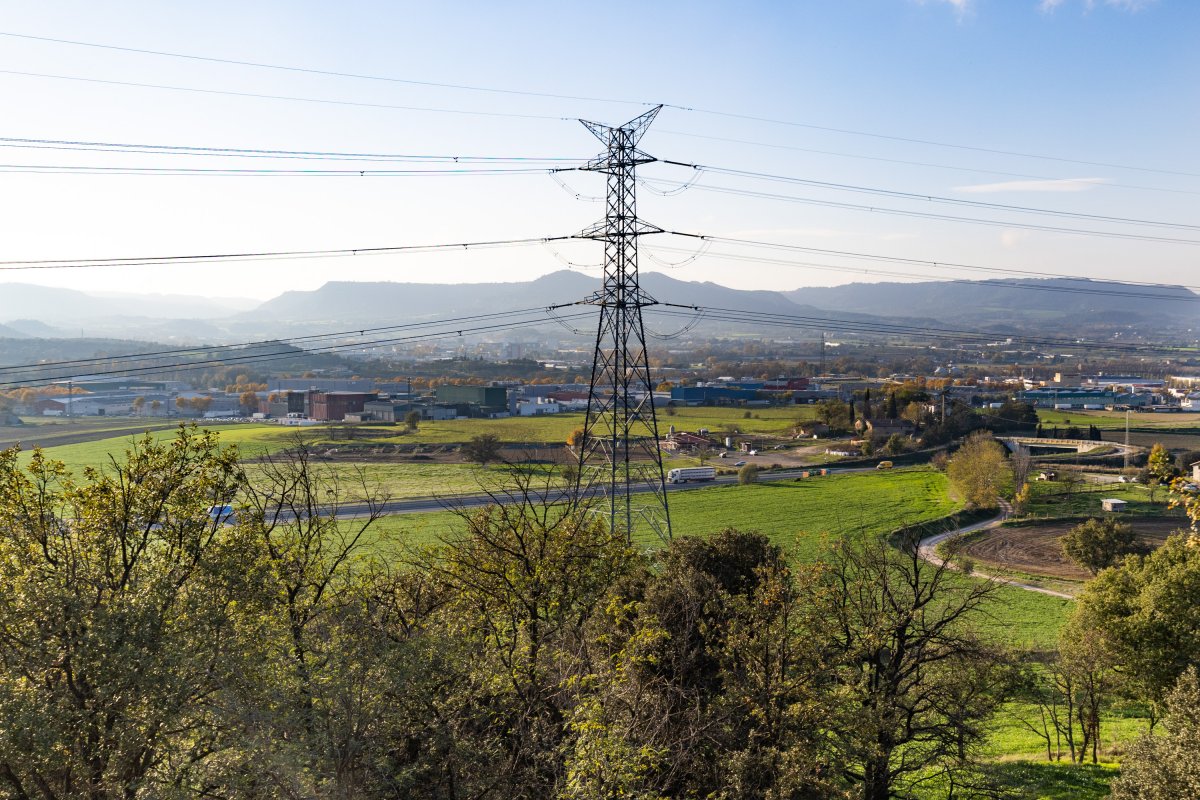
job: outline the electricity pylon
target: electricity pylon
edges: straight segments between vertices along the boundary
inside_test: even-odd
[[[580,169],[607,174],[606,217],[578,235],[605,243],[603,288],[581,302],[600,307],[588,396],[588,409],[581,440],[577,442],[579,463],[576,491],[604,489],[611,529],[624,531],[631,542],[637,527],[647,525],[665,540],[671,536],[670,519],[641,309],[657,302],[640,288],[637,261],[637,239],[663,230],[639,219],[636,214],[636,166],[657,160],[638,149],[637,144],[662,107],[658,106],[617,128],[580,120],[608,149]]]

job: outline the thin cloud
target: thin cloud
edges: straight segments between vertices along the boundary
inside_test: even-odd
[[[1014,192],[1037,192],[1064,193],[1088,191],[1109,181],[1103,178],[1073,178],[1071,179],[1037,180],[1014,181],[954,187],[954,191],[965,193],[980,194]]]
[[[1137,13],[1155,4],[1159,0],[1082,0],[1082,5],[1085,13],[1091,13],[1099,4],[1119,11],[1130,13]],[[1044,13],[1050,13],[1065,4],[1066,0],[1040,0],[1037,7]]]

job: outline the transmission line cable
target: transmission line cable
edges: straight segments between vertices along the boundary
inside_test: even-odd
[[[392,77],[207,56],[9,32],[0,32],[2,36],[67,45],[265,69],[468,91],[593,102],[617,103],[644,106],[661,105],[654,102],[581,95],[574,95]],[[664,103],[665,107],[688,113],[713,116],[787,127],[814,130],[852,136],[989,154],[1160,174],[1200,177],[1199,173],[1089,160],[970,145],[824,125],[807,122],[705,108],[688,104]],[[492,116],[521,116],[539,119],[538,115],[514,115],[495,112],[458,112],[453,113],[479,113]],[[8,74],[35,74],[12,71]],[[539,117],[554,119],[566,119],[554,117]]]
[[[219,156],[224,157],[312,160],[326,161],[339,160],[382,162],[394,161],[424,163],[438,162],[461,163],[545,163],[580,162],[580,158],[555,157],[489,156],[441,154],[408,154],[243,148],[135,143],[120,143],[71,140],[0,137],[0,146],[14,148],[48,149],[83,152],[115,152],[154,155],[183,155],[205,157]]]
[[[943,213],[864,205],[816,198],[802,197],[706,184],[701,184],[694,188],[704,191],[770,200],[776,200],[839,209],[889,215],[995,227],[1027,229],[1045,232],[1183,245],[1200,245],[1200,239],[1189,239],[1131,232],[1084,229],[1025,222],[957,216]]]
[[[403,253],[480,249],[510,246],[523,246],[575,239],[573,235],[562,236],[538,237],[468,242],[315,250],[263,251],[135,257],[127,257],[0,261],[0,270],[75,269],[121,266],[146,266],[262,260],[287,260],[301,258],[349,257]]]
[[[459,322],[501,318],[541,311],[540,306],[521,309],[385,326],[361,328],[295,337],[278,337],[271,339],[238,342],[219,345],[200,345],[189,347],[68,360],[34,362],[23,364],[0,366],[0,373],[38,369],[57,369],[69,366],[77,367],[88,364],[102,364],[120,360],[134,360],[165,356],[176,356],[194,353],[211,353],[217,351],[263,346],[277,346],[285,344],[295,344],[348,336],[356,334],[362,336],[384,332],[449,324]]]
[[[541,316],[478,326],[455,327],[434,332],[357,342],[327,345],[307,350],[297,349],[281,352],[215,358],[161,365],[139,366],[90,372],[88,377],[124,376],[148,373],[166,373],[192,370],[206,367],[245,363],[254,363],[329,354],[349,349],[374,348],[407,342],[446,338],[502,330],[510,330],[514,325],[533,324],[549,320],[544,309]],[[0,382],[1,387],[11,387],[42,384],[74,378],[75,372],[53,376],[41,376],[33,378]],[[587,311],[574,314],[560,315],[560,319],[574,319],[587,316]]]
[[[660,163],[706,172],[834,190],[964,206],[968,207],[1079,219],[1100,222],[1161,227],[1200,231],[1200,225],[1183,223],[1032,207],[918,193],[874,187],[846,184],[761,172],[660,159]]]
[[[561,121],[574,121],[573,118],[541,114],[461,109],[380,103],[248,92],[95,78],[25,71],[0,69],[0,74],[96,84],[186,92],[213,95],[310,103],[350,107],[356,107],[488,117]]]
[[[1094,283],[1116,284],[1122,286],[1136,286],[1152,288],[1200,290],[1200,286],[1187,284],[1169,284],[1156,282],[1095,279],[1056,273],[1008,268],[991,267],[948,261],[939,261],[814,247],[731,237],[675,231],[666,231],[672,235],[688,238],[772,249],[813,253],[828,256],[911,264],[932,268],[955,269],[1012,275],[1024,275],[1040,278],[1053,278]]]
[[[685,265],[702,255],[741,262],[767,264],[833,272],[841,274],[856,274],[892,277],[968,285],[1075,294],[1096,295],[1186,302],[1200,298],[1184,297],[1179,295],[1157,294],[1088,287],[1060,286],[1028,282],[1022,283],[1005,281],[1001,279],[970,279],[861,267],[857,267],[724,252],[711,252],[704,254],[691,250],[656,244],[655,250],[692,254],[676,264],[665,262],[648,253],[648,257],[656,263],[673,268]],[[1090,279],[1061,277],[1065,280],[1103,282]]]

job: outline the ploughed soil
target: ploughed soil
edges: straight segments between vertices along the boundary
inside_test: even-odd
[[[1009,569],[1029,574],[1069,580],[1086,580],[1092,576],[1069,560],[1062,552],[1060,538],[1079,522],[1064,522],[1047,525],[1012,527],[1002,526],[987,530],[964,543],[962,554],[978,562],[982,568]],[[1140,549],[1147,552],[1160,546],[1170,534],[1186,526],[1186,520],[1179,517],[1151,517],[1127,520],[1137,533]]]

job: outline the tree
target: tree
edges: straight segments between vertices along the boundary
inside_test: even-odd
[[[105,470],[87,469],[80,481],[36,449],[27,471],[19,468],[15,449],[0,453],[0,578],[5,588],[0,595],[0,701],[6,721],[0,728],[0,783],[8,797],[58,799],[164,796],[199,779],[215,756],[236,743],[235,731],[219,711],[228,692],[252,666],[246,657],[261,606],[255,541],[241,527],[223,528],[208,514],[211,505],[230,502],[242,480],[233,448],[221,449],[215,435],[182,426],[173,439],[159,442],[147,435]]]
[[[1132,552],[1136,541],[1136,536],[1131,526],[1109,517],[1102,519],[1092,518],[1071,529],[1061,540],[1062,552],[1074,562],[1088,571],[1094,576],[1101,570],[1111,566],[1124,556]]]
[[[1012,471],[1002,446],[989,433],[980,431],[972,435],[952,457],[947,468],[947,475],[961,496],[969,505],[979,508],[990,508],[996,506],[1002,494],[1009,490],[1012,484]]]
[[[250,413],[257,412],[258,410],[259,399],[257,393],[253,390],[248,389],[240,394],[239,401],[243,409]]]
[[[1161,443],[1154,443],[1147,458],[1147,469],[1151,477],[1155,479],[1160,483],[1169,483],[1175,475],[1174,464],[1169,452]]]
[[[831,639],[829,646],[830,675],[843,706],[830,730],[849,762],[845,768],[850,779],[861,785],[864,800],[888,800],[905,784],[940,770],[952,777],[970,772],[986,730],[985,723],[1004,698],[1003,658],[974,635],[972,625],[981,619],[999,584],[989,581],[962,582],[949,564],[932,564],[921,558],[916,540],[907,540],[899,550],[878,539],[838,545],[825,565],[814,566],[815,580],[806,590],[817,617],[825,620]]]
[[[576,448],[582,445],[585,431],[583,426],[578,426],[572,430],[566,439],[567,446],[571,448]]]
[[[337,788],[333,796],[352,796],[364,779],[369,761],[393,747],[370,736],[388,718],[388,707],[399,688],[388,648],[379,646],[380,631],[372,627],[382,595],[394,590],[394,582],[373,555],[381,539],[369,531],[382,514],[386,499],[364,474],[319,467],[309,446],[298,435],[286,453],[266,456],[257,467],[255,481],[243,488],[239,525],[262,543],[258,580],[265,596],[255,651],[260,657],[240,699],[246,713],[238,718],[248,742],[246,760],[296,796],[317,796],[323,786]],[[344,507],[353,496],[356,514]]]
[[[898,433],[893,433],[887,440],[883,448],[885,453],[889,455],[897,455],[903,453],[907,448],[908,438]]]
[[[474,436],[460,447],[460,451],[464,458],[482,465],[485,465],[500,458],[501,442],[497,434],[485,433]]]
[[[738,476],[738,483],[742,485],[749,485],[757,482],[760,470],[757,464],[746,464],[739,469]]]
[[[142,412],[146,404],[146,397],[138,395],[140,396],[135,397],[131,403],[132,411],[139,416]]]
[[[162,404],[160,400],[156,399],[151,402],[150,407],[153,412],[156,412],[161,409]]]
[[[1112,797],[1116,800],[1173,800],[1196,795],[1200,784],[1200,702],[1200,678],[1194,665],[1183,673],[1166,699],[1166,713],[1163,719],[1166,735],[1147,734],[1132,746],[1122,761],[1121,776],[1112,783]]]
[[[1101,636],[1114,664],[1126,675],[1129,689],[1151,705],[1160,702],[1188,665],[1200,663],[1200,551],[1188,534],[1174,534],[1158,549],[1146,556],[1127,558],[1122,564],[1101,572],[1084,586],[1069,624],[1074,628],[1094,630]]]
[[[825,734],[834,709],[833,693],[826,691],[821,650],[827,628],[798,588],[812,576],[791,571],[781,551],[761,535],[728,529],[709,538],[679,537],[672,541],[656,565],[640,565],[613,589],[587,649],[596,655],[592,672],[582,680],[594,688],[577,707],[570,724],[575,735],[567,760],[567,797],[734,797],[758,800],[767,798],[844,797],[838,754]]]
[[[412,568],[435,577],[446,588],[445,601],[433,623],[452,636],[455,659],[441,663],[441,683],[450,689],[430,703],[446,721],[439,735],[457,740],[442,752],[445,788],[440,796],[473,797],[554,797],[564,772],[562,757],[571,735],[571,715],[579,691],[588,624],[594,612],[609,607],[604,598],[619,577],[629,572],[638,557],[621,531],[611,531],[605,521],[576,506],[543,504],[537,496],[552,486],[535,487],[539,475],[526,471],[513,471],[513,488],[493,506],[460,512],[467,529],[434,552],[418,556]]]
[[[831,430],[840,431],[849,430],[853,424],[851,407],[839,400],[822,400],[815,404],[815,412],[817,419],[826,424]]]
[[[413,410],[406,413],[404,420],[405,424],[409,431],[417,431],[421,419],[421,415],[419,411]]]

